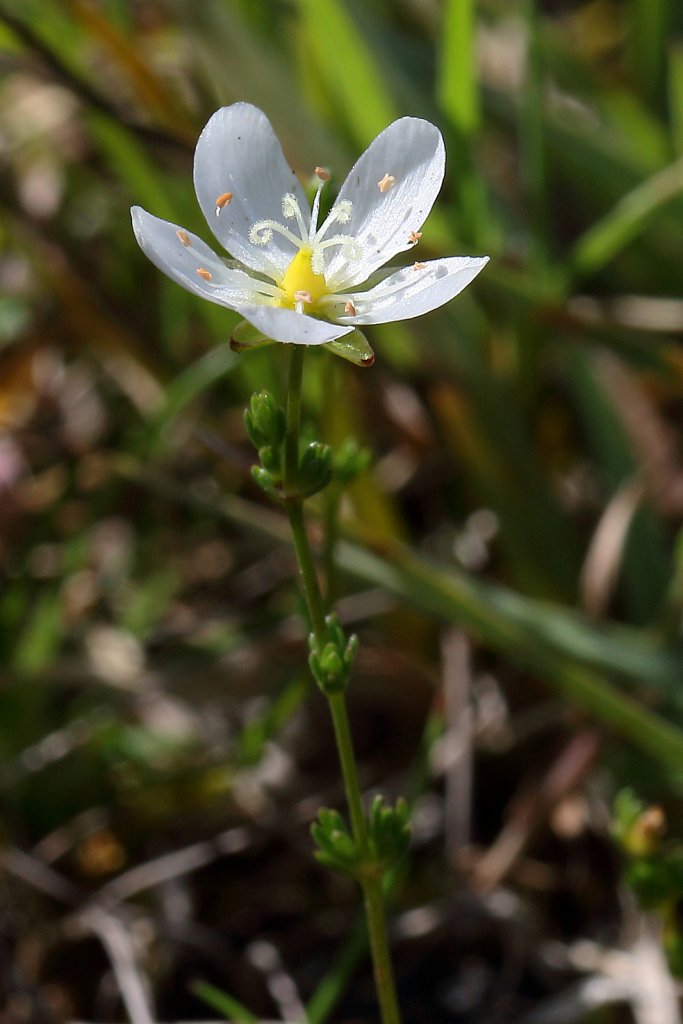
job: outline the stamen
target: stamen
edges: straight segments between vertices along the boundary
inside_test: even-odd
[[[196,268],[196,273],[202,278],[207,281],[211,281],[213,275],[209,271],[202,267]]]
[[[216,216],[219,216],[221,211],[225,206],[229,205],[233,197],[233,193],[229,192],[226,192],[217,197],[215,204],[215,210]]]
[[[312,245],[317,237],[317,227],[319,212],[321,192],[325,182],[325,178],[321,178],[317,187],[313,203],[309,233],[309,244]],[[319,168],[316,168],[316,173],[318,172]]]
[[[185,230],[179,229],[175,231],[179,240],[184,247],[188,247],[192,244],[189,236]]]
[[[411,231],[409,237],[408,241],[414,245],[418,243],[422,236],[422,231]]]
[[[296,291],[293,296],[295,302],[308,304],[312,303],[313,299],[311,294],[309,291],[301,289]]]
[[[275,285],[269,283],[251,278],[251,284],[258,295],[267,296],[272,299],[279,299],[282,294],[282,289]]]
[[[331,176],[329,171],[322,167],[316,166],[314,171],[315,175],[319,178],[321,182],[325,182],[329,180]]]
[[[386,172],[382,179],[377,183],[379,189],[382,194],[390,190],[395,184],[395,177],[387,173]]]
[[[419,271],[425,268],[428,265],[425,263],[415,262],[412,267],[413,271]]]
[[[349,299],[346,303],[344,307],[344,312],[348,315],[356,315],[356,308],[352,301]]]

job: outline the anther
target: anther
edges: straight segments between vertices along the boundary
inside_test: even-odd
[[[207,281],[212,281],[212,275],[209,271],[202,267],[196,268],[196,273],[203,279]]]
[[[188,234],[183,229],[179,229],[175,232],[179,240],[184,247],[188,247],[192,244]]]
[[[219,216],[220,212],[225,206],[229,205],[233,198],[233,193],[229,192],[226,192],[217,197],[215,201],[216,212],[216,216]]]
[[[428,265],[425,263],[415,262],[412,267],[413,271],[419,271],[425,268]]]
[[[328,170],[320,166],[316,166],[314,172],[320,181],[324,182],[329,181],[331,176]]]
[[[293,296],[294,300],[298,303],[311,304],[313,300],[312,296],[310,292],[304,289],[295,291]]]
[[[408,241],[414,245],[418,243],[422,236],[422,231],[411,231],[409,237]]]
[[[390,190],[395,184],[395,177],[387,173],[386,172],[382,179],[377,183],[380,192],[384,193]]]
[[[351,315],[356,316],[356,308],[352,301],[348,300],[345,305],[344,311],[347,315]]]

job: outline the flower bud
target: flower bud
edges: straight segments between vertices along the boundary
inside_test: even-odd
[[[351,482],[364,470],[369,466],[372,456],[371,450],[360,447],[354,439],[348,439],[339,447],[335,453],[333,466],[335,478],[342,484],[346,485]]]
[[[335,643],[329,642],[324,648],[322,653],[319,657],[319,664],[322,671],[328,676],[337,677],[341,676],[344,671],[344,664]]]
[[[328,445],[317,442],[313,442],[307,446],[302,455],[299,467],[299,479],[300,491],[302,495],[309,496],[323,489],[330,482],[332,471],[332,450]]]
[[[344,663],[348,671],[352,665],[358,651],[359,645],[359,640],[357,634],[352,634],[349,638],[344,649]]]
[[[250,407],[245,413],[245,426],[254,445],[259,449],[267,445],[278,447],[283,442],[286,429],[285,412],[278,406],[272,394],[266,391],[262,391],[252,395]]]
[[[270,497],[275,500],[279,500],[279,496],[275,480],[269,471],[261,466],[253,466],[251,470],[252,477],[256,484]]]
[[[266,445],[258,449],[259,458],[263,467],[271,473],[274,478],[279,478],[281,474],[281,464],[282,460],[280,451],[275,447],[271,445]]]

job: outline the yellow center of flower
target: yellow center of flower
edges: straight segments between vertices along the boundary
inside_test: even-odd
[[[281,290],[285,293],[280,301],[280,305],[289,308],[295,308],[298,303],[303,302],[305,306],[313,305],[328,292],[324,275],[314,271],[312,265],[313,249],[309,246],[303,245],[293,258],[288,267],[280,284]]]

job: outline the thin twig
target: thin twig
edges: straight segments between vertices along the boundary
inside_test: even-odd
[[[446,841],[449,863],[456,863],[459,851],[468,846],[471,840],[472,752],[472,728],[470,642],[462,630],[452,629],[447,632],[442,641],[443,685],[447,732],[445,739],[447,746],[447,763],[445,769],[446,793]]]
[[[96,906],[79,915],[79,922],[98,937],[108,956],[116,979],[119,990],[132,1024],[154,1024],[154,1016],[152,1012],[148,993],[149,987],[144,981],[136,961],[132,944],[126,929],[118,918]]]
[[[93,907],[110,908],[143,891],[197,870],[222,856],[242,851],[249,845],[250,839],[248,829],[237,827],[225,831],[213,839],[200,842],[181,850],[175,851],[134,867],[108,882],[95,893],[91,901]]]
[[[13,846],[7,846],[0,853],[0,863],[7,872],[15,877],[20,879],[32,888],[49,896],[61,903],[70,906],[80,905],[86,897],[82,890],[45,863]]]

